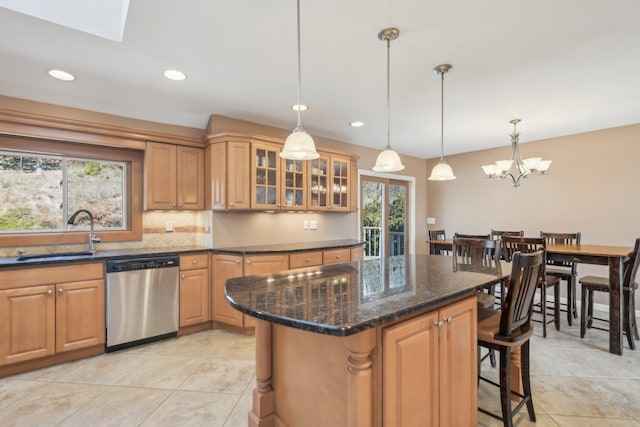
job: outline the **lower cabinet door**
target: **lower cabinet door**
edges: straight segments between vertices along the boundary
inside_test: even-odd
[[[56,352],[63,352],[105,343],[105,297],[104,280],[98,279],[56,285]]]
[[[179,323],[180,327],[184,327],[198,324],[209,321],[209,312],[208,269],[197,269],[193,270],[180,271],[180,319]]]
[[[55,303],[54,286],[48,285],[4,290],[0,292],[0,364],[9,364],[38,358],[54,354],[55,350]]]
[[[228,279],[243,276],[243,271],[242,256],[228,255],[212,255],[213,287],[213,320],[226,324],[234,326],[243,327],[243,313],[233,308],[227,301],[225,295],[225,284]]]
[[[439,377],[438,348],[439,341],[438,312],[429,313],[385,329],[383,335],[383,423],[384,427],[418,427],[439,426]]]

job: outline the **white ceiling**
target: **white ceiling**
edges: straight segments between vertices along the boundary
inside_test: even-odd
[[[640,122],[640,0],[447,0],[301,0],[302,57],[302,101],[311,108],[301,116],[308,133],[379,149],[386,145],[386,43],[376,37],[381,28],[398,27],[401,36],[391,43],[391,145],[400,153],[425,158],[440,156],[440,78],[431,70],[441,62],[454,65],[444,80],[444,137],[445,155],[509,144],[510,119],[520,117],[521,142]],[[121,43],[0,7],[0,94],[154,121],[203,128],[212,113],[284,128],[295,128],[297,114],[290,109],[297,97],[296,0],[135,0],[131,2]],[[53,67],[76,74],[73,82],[54,81],[46,72]],[[188,79],[179,83],[165,79],[161,73],[169,67],[186,72]],[[357,129],[347,126],[353,120],[365,121],[365,126]]]

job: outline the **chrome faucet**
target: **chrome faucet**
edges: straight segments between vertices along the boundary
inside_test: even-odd
[[[91,254],[95,254],[95,248],[94,244],[98,243],[102,240],[94,234],[94,219],[93,215],[89,210],[85,209],[80,209],[75,211],[68,220],[67,223],[73,226],[75,222],[78,215],[84,213],[89,217],[90,222],[89,245],[88,250]]]

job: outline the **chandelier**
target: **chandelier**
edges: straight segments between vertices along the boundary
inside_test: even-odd
[[[516,125],[522,120],[514,119],[510,121],[514,127],[513,133],[510,134],[511,138],[511,160],[498,160],[494,164],[481,166],[484,172],[488,178],[494,178],[500,180],[511,177],[513,187],[518,187],[520,184],[520,180],[530,175],[542,175],[546,173],[550,166],[552,160],[544,160],[538,156],[522,160],[519,150],[519,134],[516,129]],[[515,163],[515,170],[511,172]]]

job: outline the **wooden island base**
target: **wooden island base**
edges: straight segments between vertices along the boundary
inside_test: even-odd
[[[340,426],[359,427],[384,426],[477,426],[476,297],[472,296],[401,321],[368,329],[350,336],[343,337],[311,332],[258,320],[256,327],[256,386],[253,396],[253,406],[249,414],[249,427]]]

